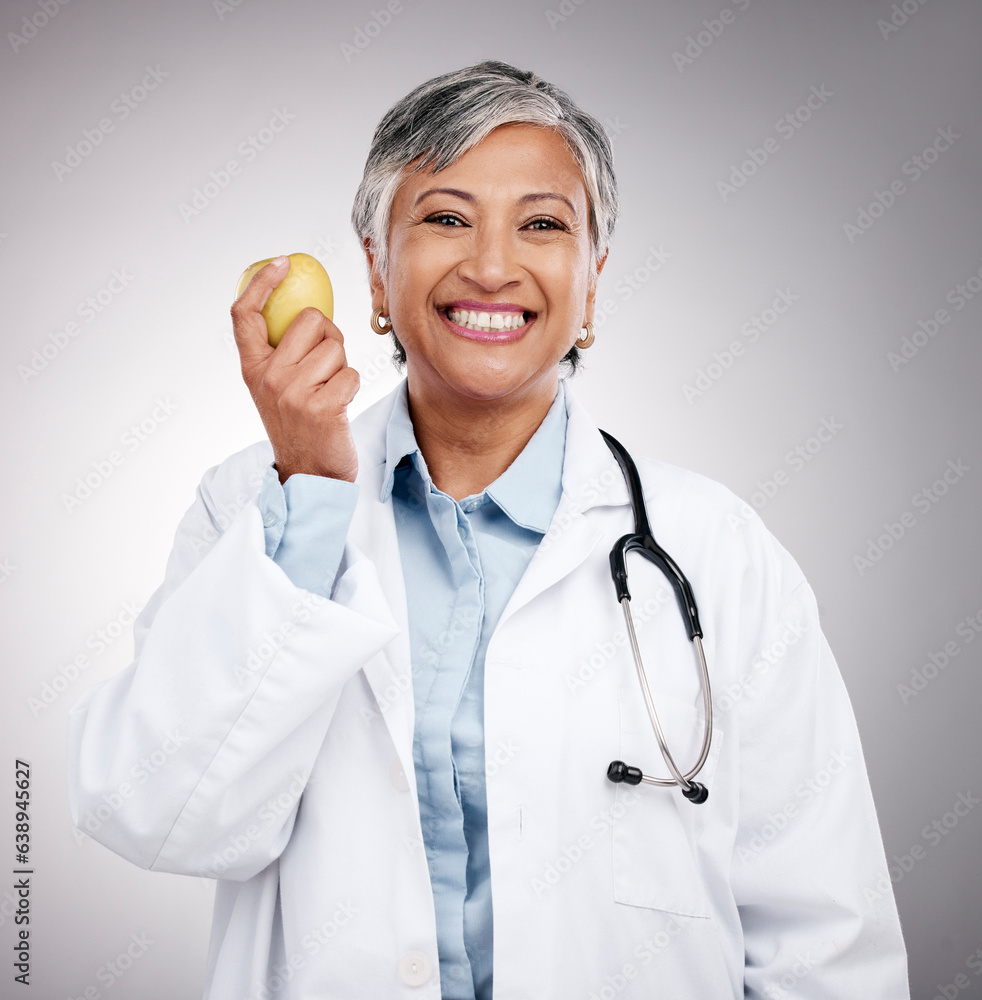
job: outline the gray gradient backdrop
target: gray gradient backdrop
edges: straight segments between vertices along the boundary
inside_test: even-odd
[[[575,387],[596,419],[633,448],[719,479],[756,507],[811,580],[858,717],[911,958],[913,997],[982,997],[982,980],[968,963],[982,946],[982,808],[957,818],[953,804],[982,794],[979,729],[982,584],[980,405],[982,269],[982,5],[971,0],[769,0],[492,2],[421,0],[353,3],[184,0],[165,4],[111,0],[4,0],[0,7],[3,168],[0,250],[4,313],[0,358],[6,477],[0,547],[6,785],[0,797],[0,866],[13,866],[13,758],[28,758],[33,768],[33,994],[12,983],[11,874],[0,876],[0,996],[190,999],[200,994],[213,891],[208,881],[142,872],[72,829],[66,799],[66,712],[88,684],[120,671],[131,655],[131,618],[161,580],[173,532],[203,470],[263,434],[237,369],[227,309],[243,266],[275,253],[305,250],[322,258],[335,282],[338,323],[364,383],[354,413],[396,384],[382,341],[371,333],[364,262],[347,218],[374,125],[391,103],[427,77],[489,57],[503,58],[557,83],[610,127],[614,140],[623,216],[601,283],[597,342]],[[135,957],[115,980],[108,964],[131,947]],[[781,315],[766,311],[780,294],[793,303]],[[281,132],[261,131],[280,113]]]

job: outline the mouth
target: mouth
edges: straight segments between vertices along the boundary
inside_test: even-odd
[[[440,314],[444,317],[452,331],[460,336],[492,342],[510,342],[524,336],[537,314],[516,306],[495,304],[488,304],[482,308],[469,308],[465,305],[450,305],[440,310]]]

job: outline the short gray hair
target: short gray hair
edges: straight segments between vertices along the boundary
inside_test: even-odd
[[[498,127],[507,124],[527,124],[554,129],[562,135],[582,170],[590,208],[590,239],[594,262],[599,263],[607,253],[618,215],[618,196],[610,141],[601,123],[576,105],[564,91],[530,72],[493,59],[433,78],[414,89],[385,114],[375,130],[361,182],[355,196],[351,219],[360,241],[367,239],[381,275],[388,273],[388,233],[392,204],[405,168],[418,160],[413,170],[432,169],[435,173],[451,165]],[[577,356],[575,347],[567,357],[575,369]]]

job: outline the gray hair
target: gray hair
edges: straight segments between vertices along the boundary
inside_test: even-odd
[[[351,220],[360,241],[367,239],[379,272],[386,276],[388,265],[388,233],[392,204],[405,168],[417,161],[413,172],[430,168],[436,173],[454,163],[501,124],[527,124],[554,129],[562,135],[581,169],[590,207],[590,239],[594,262],[599,263],[607,253],[618,215],[618,199],[611,144],[601,123],[576,105],[564,91],[532,73],[493,59],[433,78],[412,90],[385,114],[375,130],[361,182],[355,196]],[[574,347],[566,358],[575,370],[578,353]],[[406,360],[397,340],[396,361]]]

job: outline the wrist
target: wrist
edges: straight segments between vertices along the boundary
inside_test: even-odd
[[[275,462],[274,467],[278,475],[281,486],[285,484],[292,476],[304,475],[349,482],[353,484],[356,480],[357,467],[351,470],[337,471],[333,470],[308,468],[303,466],[291,465]]]

